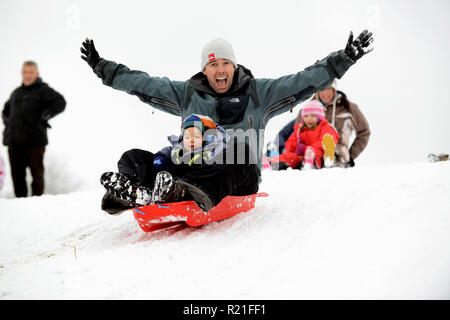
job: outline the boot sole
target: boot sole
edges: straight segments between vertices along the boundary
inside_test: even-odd
[[[173,184],[172,176],[168,173],[162,171],[157,174],[153,191],[153,195],[152,202],[161,202],[167,195],[167,194],[170,190]]]
[[[101,209],[111,215],[118,215],[134,207],[135,206],[131,203],[115,196],[108,191],[107,190],[104,196],[103,196],[101,205]]]
[[[330,134],[325,134],[322,140],[322,145],[324,152],[324,166],[328,168],[334,165],[335,159],[335,151],[336,145],[333,138]]]
[[[134,206],[138,206],[145,205],[151,202],[152,197],[151,194],[152,194],[150,189],[143,187],[139,187],[132,185],[131,181],[123,175],[119,173],[107,172],[102,175],[100,181],[106,190],[112,194],[116,198],[121,200]]]

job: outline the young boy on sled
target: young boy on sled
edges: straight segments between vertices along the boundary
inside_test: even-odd
[[[258,192],[259,175],[256,161],[247,143],[239,142],[237,138],[231,138],[222,127],[218,126],[207,116],[192,114],[183,121],[181,128],[181,135],[169,137],[171,145],[154,154],[148,151],[137,149],[133,149],[124,153],[118,163],[118,173],[107,172],[102,175],[100,180],[106,191],[102,201],[102,209],[110,214],[117,214],[134,207],[157,203],[162,203],[193,200],[205,213],[215,206],[224,198],[229,195],[243,196]]]

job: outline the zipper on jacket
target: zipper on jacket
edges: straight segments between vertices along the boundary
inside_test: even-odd
[[[172,103],[166,100],[160,99],[153,97],[150,96],[144,93],[140,92],[136,90],[132,90],[134,91],[131,91],[131,94],[138,96],[140,100],[146,103],[152,103],[156,104],[173,109],[177,111],[181,111],[181,108],[175,104]]]
[[[280,101],[269,107],[263,117],[263,123],[266,124],[266,118],[271,114],[275,112],[285,106],[291,104],[292,108],[293,106],[293,104],[296,100],[294,96],[292,96],[290,97]]]
[[[150,99],[150,102],[157,104],[174,109],[178,111],[181,109],[176,105],[172,103],[165,100],[159,99],[154,97]]]
[[[250,114],[248,117],[249,128],[252,129],[253,127],[253,118]]]

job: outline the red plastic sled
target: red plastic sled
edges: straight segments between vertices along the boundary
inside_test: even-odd
[[[198,226],[217,221],[229,218],[235,215],[249,210],[255,207],[255,197],[267,197],[268,193],[259,193],[246,196],[228,196],[222,200],[219,204],[206,213],[198,207],[194,201],[188,201],[150,205],[134,208],[133,211],[134,217],[143,231],[147,232],[181,226]]]

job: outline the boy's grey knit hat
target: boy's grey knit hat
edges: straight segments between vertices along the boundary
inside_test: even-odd
[[[230,43],[223,39],[218,38],[211,41],[205,45],[202,51],[201,58],[201,70],[203,71],[208,63],[217,59],[224,59],[228,60],[232,62],[235,68],[237,68],[237,65],[235,56],[234,51]]]

